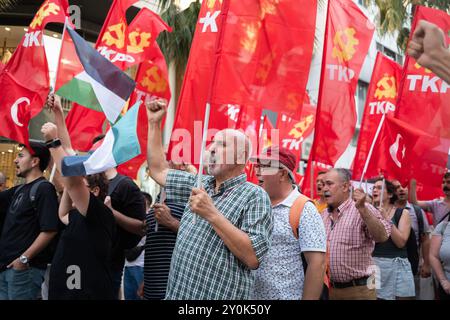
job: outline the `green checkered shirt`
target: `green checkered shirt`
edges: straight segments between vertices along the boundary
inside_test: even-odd
[[[238,300],[249,299],[253,284],[253,276],[250,270],[232,254],[210,224],[204,219],[198,216],[195,225],[193,221],[193,213],[187,204],[181,221],[176,243],[172,258],[166,296],[167,300]],[[215,179],[210,176],[203,176],[203,186],[212,199],[217,209],[234,225],[248,234],[259,262],[268,249],[273,225],[270,201],[265,191],[256,185],[246,182],[246,174],[225,181],[221,186],[219,192],[215,193]],[[196,176],[182,171],[170,170],[168,174],[165,188],[168,200],[187,203],[197,179]]]

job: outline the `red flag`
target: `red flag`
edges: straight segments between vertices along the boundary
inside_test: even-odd
[[[255,157],[258,153],[259,147],[260,135],[262,112],[261,108],[247,106],[243,106],[239,108],[238,118],[234,129],[241,129],[247,136],[250,140],[252,144],[252,153],[251,157]]]
[[[301,117],[297,119],[290,117],[285,114],[279,114],[277,126],[279,133],[281,143],[282,147],[290,150],[296,154],[300,160],[301,154],[301,146],[304,139],[310,135],[314,129],[316,108],[313,106],[308,104],[304,104],[302,109]]]
[[[131,97],[129,105],[133,106],[139,100],[143,102],[143,103],[157,97],[164,98],[168,101],[170,101],[171,95],[168,78],[168,72],[165,58],[156,43],[155,51],[156,55],[152,61],[146,61],[140,64],[136,77],[136,88]],[[147,153],[148,129],[148,120],[146,110],[146,108],[141,107],[138,114],[137,133],[141,149],[141,154],[129,161],[119,166],[118,171],[122,174],[126,175],[133,179],[137,179],[137,174],[142,164],[146,161]],[[163,122],[162,127],[165,126]]]
[[[133,0],[114,0],[97,41],[96,46],[98,51],[118,67],[124,70],[135,64],[150,59],[152,52],[155,47],[155,43],[159,33],[165,30],[171,31],[171,29],[159,16],[147,8],[143,7],[128,26],[125,13],[127,9],[137,1]]]
[[[401,66],[382,54],[378,53],[375,63],[368,92],[360,130],[358,144],[354,162],[353,175],[353,180],[360,180],[363,173],[363,169],[378,128],[383,114],[393,115],[395,112],[401,75]],[[365,177],[372,177],[377,176],[378,172],[366,172]]]
[[[0,135],[4,136],[21,143],[28,144],[28,126],[29,120],[40,112],[45,103],[50,88],[49,81],[49,74],[47,60],[43,43],[43,32],[47,23],[52,22],[59,22],[64,23],[68,6],[66,0],[48,0],[43,3],[29,26],[28,30],[9,61],[0,73],[0,87],[5,94],[0,95],[0,116],[3,122],[0,128]]]
[[[86,108],[73,102],[72,107],[67,116],[66,121],[67,128],[70,136],[72,147],[75,150],[87,152],[92,149],[92,139],[104,133],[102,128],[106,119],[105,114],[95,110]]]
[[[232,1],[228,0],[218,1],[203,1],[186,71],[178,106],[174,129],[175,135],[172,135],[169,156],[173,156],[175,146],[186,150],[184,161],[198,163],[200,150],[201,132],[207,102],[211,102],[211,113],[209,127],[218,130],[228,127],[234,127],[234,122],[227,117],[231,106],[247,106],[295,112],[303,100],[311,59],[315,26],[316,0],[254,0]],[[182,130],[188,130],[192,141],[183,141],[179,138]]]
[[[414,123],[416,127],[430,134],[448,138],[450,139],[450,126],[448,125],[450,117],[450,85],[445,82],[430,71],[418,65],[412,57],[407,55],[402,76],[402,84],[398,104],[398,110],[396,117],[406,122]],[[442,29],[447,36],[447,45],[450,45],[450,15],[443,11],[421,6],[417,6],[417,8],[411,34],[412,35],[416,27],[419,20],[425,20],[435,24]]]
[[[307,83],[314,40],[317,0],[245,0],[224,2],[221,11],[225,20],[222,32],[222,38],[216,53],[218,57],[217,62],[216,77],[213,82],[211,102],[218,104],[228,103],[257,106],[277,111],[293,114],[297,113],[297,109],[301,108]],[[207,28],[207,21],[204,17],[203,29]]]
[[[259,148],[259,153],[261,153],[267,148],[273,146],[279,146],[280,144],[279,134],[278,130],[276,130],[269,119],[267,115],[265,115],[263,121],[263,125],[259,141],[258,150]]]
[[[360,72],[368,51],[374,32],[374,26],[353,1],[343,0],[330,1],[326,26],[319,95],[315,129],[315,136],[309,160],[309,166],[312,161],[319,163],[323,166],[333,166],[349,145],[356,126],[356,110],[354,97]],[[307,169],[303,187],[304,193],[310,190],[309,171]]]
[[[415,124],[409,124],[400,120],[387,116],[385,120],[368,169],[371,172],[378,172],[383,175],[388,179],[398,179],[403,185],[407,185],[408,181],[414,177],[417,181],[419,186],[418,191],[419,196],[425,198],[433,197],[437,196],[436,191],[441,186],[442,178],[442,174],[446,172],[446,168],[442,164],[446,164],[448,156],[448,152],[450,144],[435,136],[430,135],[423,131],[416,128]]]

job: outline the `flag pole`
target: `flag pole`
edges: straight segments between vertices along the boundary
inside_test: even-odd
[[[380,198],[380,203],[379,207],[380,209],[382,208],[383,198],[385,186],[385,179],[383,176],[382,185],[382,186]]]
[[[361,186],[369,164],[371,159],[375,144],[378,139],[382,126],[385,120],[386,114],[387,113],[383,113],[382,117],[379,124],[370,149],[365,163],[360,181],[359,185]]]
[[[326,40],[329,27],[329,20],[330,4],[331,0],[328,0],[325,13],[326,15],[325,27],[323,41],[322,56],[320,76],[319,85],[318,99],[316,108],[314,130],[314,136],[311,148],[308,162],[311,166],[310,171],[311,176],[310,180],[311,198],[313,198],[314,192],[313,188],[314,180],[313,176],[314,170],[313,166],[316,150],[316,146],[317,144],[316,137],[320,136],[318,135],[320,127],[320,122],[318,118],[320,115],[322,100],[322,93],[323,89],[322,86],[324,79],[325,75],[326,63],[325,58],[327,50],[327,42]],[[305,182],[307,182],[306,175],[305,177]]]
[[[224,0],[221,6],[221,14],[220,27],[218,36],[216,40],[215,49],[215,60],[210,83],[209,84],[209,90],[205,113],[204,122],[203,133],[200,156],[199,163],[199,170],[197,178],[197,188],[202,189],[203,165],[204,165],[203,158],[205,153],[206,145],[207,135],[209,124],[210,113],[212,97],[213,89],[215,83],[217,72],[217,67],[220,55],[216,53],[218,53],[220,45],[223,39],[225,26],[226,24],[224,23],[228,14],[230,0]],[[195,224],[197,219],[197,215],[193,213],[193,223]]]
[[[54,178],[56,171],[56,164],[54,163],[52,167],[51,173],[49,178],[49,182],[52,183],[53,183]]]
[[[60,62],[63,45],[64,38],[65,36],[66,30],[68,23],[68,17],[66,16],[63,30],[61,40],[61,44],[60,49],[58,55],[57,63],[55,73],[55,78],[51,87],[51,89],[50,93],[53,94],[55,93],[55,89],[56,83],[58,77],[59,65]]]
[[[313,199],[314,193],[313,187],[314,183],[314,168],[313,161],[311,161],[310,174],[310,187],[311,199]]]

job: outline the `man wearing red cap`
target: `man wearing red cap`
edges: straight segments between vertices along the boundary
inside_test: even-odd
[[[264,154],[259,156],[256,173],[261,187],[268,193],[271,202],[274,222],[274,227],[271,239],[272,245],[255,274],[254,299],[287,300],[312,299],[319,299],[322,293],[325,268],[326,236],[324,225],[320,215],[312,201],[307,201],[297,210],[301,212],[298,223],[297,240],[294,234],[290,220],[292,212],[298,208],[293,205],[301,195],[296,186],[293,172],[297,163],[296,157],[289,149],[274,147],[269,147]],[[308,266],[304,274],[302,254],[303,254]]]

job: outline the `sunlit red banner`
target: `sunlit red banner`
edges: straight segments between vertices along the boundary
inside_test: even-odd
[[[360,180],[362,176],[364,167],[368,157],[370,149],[372,145],[383,114],[393,116],[395,112],[401,76],[401,66],[397,63],[380,53],[378,53],[373,70],[370,84],[368,89],[366,102],[359,135],[356,154],[354,160],[354,164],[352,172],[354,180]],[[367,171],[364,178],[370,178],[378,175],[378,171],[374,172]]]
[[[324,54],[322,66],[314,140],[309,160],[325,166],[333,166],[349,145],[355,131],[356,121],[355,93],[360,72],[370,46],[375,27],[354,2],[346,0],[332,0],[329,4],[325,35]],[[307,169],[303,189],[309,191],[309,171]]]

